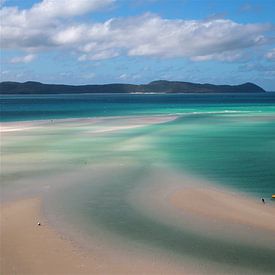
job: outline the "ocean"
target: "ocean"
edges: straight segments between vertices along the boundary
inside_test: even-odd
[[[275,93],[263,93],[259,94],[143,94],[96,94],[44,95],[0,95],[1,111],[0,121],[11,121],[66,118],[79,117],[111,116],[128,115],[136,115],[167,114],[172,113],[181,114],[199,112],[226,111],[257,111],[262,112],[274,110],[275,100]]]
[[[78,95],[55,95],[1,96],[1,121],[4,126],[12,122],[22,122],[24,130],[20,131],[20,125],[15,125],[15,131],[6,131],[1,139],[1,200],[41,195],[43,199],[43,212],[49,222],[69,239],[75,240],[89,250],[97,243],[96,249],[107,243],[118,251],[132,255],[150,253],[157,259],[163,252],[167,261],[193,259],[198,267],[210,274],[213,263],[229,274],[274,272],[274,248],[264,234],[258,233],[238,222],[225,225],[210,218],[211,224],[201,228],[196,223],[198,218],[196,212],[188,221],[188,214],[180,219],[169,212],[168,193],[184,187],[192,188],[198,178],[204,188],[216,186],[250,197],[262,207],[261,198],[265,198],[268,205],[272,204],[271,195],[275,193],[275,93],[261,94],[191,94],[159,95],[155,94],[141,95],[134,94]],[[38,124],[29,128],[25,121],[37,120]],[[92,119],[61,120],[71,118],[88,118]],[[161,190],[166,190],[165,197],[161,198]],[[236,233],[235,226],[241,230]]]
[[[109,94],[51,95],[13,95],[7,96],[1,95],[1,122],[15,121],[59,119],[70,118],[128,116],[142,116],[177,115],[178,119],[174,121],[127,131],[117,134],[112,138],[93,141],[81,141],[76,144],[71,144],[71,148],[80,148],[90,146],[97,149],[92,154],[94,158],[105,156],[111,158],[121,158],[123,153],[112,152],[112,147],[118,142],[124,142],[135,137],[143,140],[147,145],[145,150],[140,149],[127,152],[132,158],[141,159],[150,163],[154,162],[163,161],[174,167],[205,177],[212,181],[224,184],[256,196],[270,197],[271,193],[275,193],[275,93],[259,94],[160,94]],[[70,149],[72,154],[82,154],[80,158],[88,158],[80,149]],[[106,151],[106,144],[109,144],[109,152]],[[61,142],[58,146],[65,149]]]

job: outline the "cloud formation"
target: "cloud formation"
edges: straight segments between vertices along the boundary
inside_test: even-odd
[[[68,23],[68,19],[101,9],[106,6],[113,4],[114,0],[57,0],[59,1],[51,0],[45,0],[32,6],[32,8],[20,10],[16,7],[4,7],[0,9],[1,30],[0,28],[2,41],[0,46],[3,48],[7,48],[31,50],[40,50],[42,49],[56,46],[53,40],[55,33],[66,27]]]
[[[1,29],[2,47],[8,49],[21,49],[32,53],[44,50],[68,50],[78,53],[78,61],[109,59],[118,55],[139,56],[155,56],[165,58],[181,57],[197,61],[213,60],[228,61],[233,61],[241,57],[243,50],[259,46],[270,42],[266,33],[272,29],[271,24],[240,24],[231,20],[211,18],[207,20],[180,20],[164,19],[157,15],[148,13],[140,16],[124,18],[113,18],[102,23],[72,23],[73,18],[108,6],[114,3],[114,0],[61,0],[57,1],[45,0],[26,10],[20,10],[16,7],[2,7],[1,12]]]
[[[265,57],[269,60],[271,61],[275,61],[275,48],[273,48],[273,49],[266,53]]]
[[[36,55],[32,54],[27,54],[29,55],[15,57],[10,60],[11,63],[28,63],[32,61],[36,58]]]
[[[103,8],[113,3],[115,1],[113,0],[57,0],[59,1],[53,0],[44,0],[40,3],[36,4],[28,11],[26,11],[30,16],[34,16],[36,17],[41,16],[45,18],[71,17],[80,15],[98,10]]]

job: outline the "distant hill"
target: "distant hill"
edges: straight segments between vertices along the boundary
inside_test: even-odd
[[[239,85],[225,85],[203,84],[175,81],[158,80],[151,82],[148,84],[137,85],[129,84],[115,84],[93,85],[77,85],[43,84],[44,83],[30,81],[22,83],[16,82],[0,82],[0,94],[58,94],[81,93],[260,93],[265,92],[265,90],[253,83],[246,83]]]

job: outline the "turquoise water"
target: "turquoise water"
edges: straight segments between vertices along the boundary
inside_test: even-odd
[[[1,108],[0,117],[0,121],[14,121],[61,118],[82,117],[108,116],[121,115],[138,115],[180,113],[205,112],[229,110],[262,111],[274,110],[275,102],[275,93],[265,93],[263,94],[187,94],[156,95],[114,94],[98,94],[92,95],[88,94],[72,95],[29,95],[25,96],[21,95],[0,95],[0,104]]]
[[[194,115],[183,117],[172,123],[170,128],[165,129],[161,129],[161,139],[157,140],[157,144],[166,152],[170,162],[177,166],[207,177],[211,180],[220,183],[227,184],[233,187],[257,196],[270,197],[275,191],[275,113],[271,112],[269,114],[255,113],[252,111],[248,113],[222,114]]]
[[[78,144],[71,143],[71,149],[66,154],[78,155],[78,160],[87,154],[86,148],[93,148],[88,152],[97,159],[111,158],[112,159],[129,156],[150,163],[160,161],[164,161],[178,168],[191,171],[220,183],[229,185],[254,195],[270,197],[270,194],[275,192],[275,93],[265,94],[221,94],[203,95],[199,94],[165,95],[83,95],[1,96],[1,121],[15,121],[39,119],[48,119],[78,117],[120,116],[147,115],[159,115],[174,114],[180,117],[175,121],[122,132],[122,134],[115,134],[112,139],[104,137],[94,140],[77,139]],[[122,143],[134,137],[143,137],[149,147],[144,150],[117,152],[111,148],[117,143]],[[61,139],[59,144],[56,139],[55,143],[62,147],[65,140]],[[41,141],[37,141],[39,149]],[[71,131],[69,130],[63,134],[65,135]]]
[[[43,119],[55,121],[38,128],[8,133],[3,138],[1,146],[2,162],[2,186],[4,190],[17,190],[22,196],[31,183],[43,194],[50,194],[47,198],[49,215],[54,215],[53,220],[64,222],[68,228],[76,226],[76,231],[92,234],[95,227],[104,233],[95,236],[104,240],[106,231],[134,246],[143,245],[160,249],[170,254],[198,258],[198,262],[207,261],[227,265],[229,271],[239,268],[244,268],[259,274],[263,272],[272,273],[275,267],[274,256],[274,249],[227,239],[208,237],[185,228],[180,228],[146,215],[132,204],[130,200],[132,190],[144,188],[144,182],[155,167],[170,167],[206,178],[218,184],[231,187],[256,197],[260,202],[260,197],[269,198],[275,191],[275,94],[253,95],[98,95],[1,96],[1,120],[6,122]],[[126,128],[118,131],[104,132],[105,129],[132,125],[131,116],[144,116],[177,115],[177,119],[159,124],[152,124],[130,129]],[[113,117],[94,123],[88,121],[65,123],[54,120],[60,118],[85,117],[102,117]],[[51,179],[55,182],[61,181],[58,191],[53,187]],[[72,171],[78,171],[77,176],[63,177]],[[109,164],[115,164],[116,168],[110,168]],[[117,119],[112,116],[122,116]]]
[[[179,228],[172,223],[167,224],[150,216],[145,215],[133,206],[129,201],[129,196],[134,188],[141,185],[140,181],[144,180],[150,173],[150,165],[146,163],[143,165],[136,165],[128,167],[126,171],[122,169],[113,171],[114,173],[105,177],[98,179],[94,170],[91,171],[91,176],[88,182],[79,182],[77,186],[73,186],[70,190],[52,194],[50,203],[52,208],[59,219],[63,218],[69,225],[76,224],[84,229],[88,234],[95,235],[108,242],[108,237],[103,235],[107,232],[114,234],[114,238],[123,243],[126,242],[130,248],[129,252],[133,254],[133,247],[147,247],[149,252],[151,247],[163,250],[167,253],[167,257],[175,256],[186,257],[192,257],[198,260],[197,266],[203,266],[206,262],[217,263],[223,266],[225,274],[260,274],[272,274],[275,267],[274,256],[275,251],[274,248],[268,248],[246,243],[241,241],[234,241],[226,239],[226,234],[222,238],[216,237],[208,237],[207,234],[199,234],[183,226]],[[95,233],[91,230],[96,225],[103,231]],[[205,269],[203,274],[213,274]],[[244,268],[242,272],[237,269]]]

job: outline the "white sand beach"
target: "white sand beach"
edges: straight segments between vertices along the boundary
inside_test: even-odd
[[[36,148],[36,137],[41,145],[40,137],[47,135],[47,143],[57,144],[59,134],[70,135],[70,129],[78,129],[79,137],[88,139],[90,134],[109,136],[118,131],[126,131],[173,120],[177,116],[165,117],[157,117],[107,118],[96,120],[82,119],[48,122],[3,123],[1,135],[3,141],[2,168],[4,168],[1,201],[1,274],[208,274],[253,273],[253,268],[243,264],[233,266],[224,262],[215,262],[215,252],[213,257],[196,257],[202,253],[207,242],[220,242],[224,248],[236,247],[236,253],[243,255],[245,249],[251,247],[253,253],[247,257],[254,258],[254,251],[257,247],[267,255],[274,250],[275,214],[275,204],[268,200],[264,205],[259,199],[238,194],[234,191],[194,178],[166,167],[153,166],[146,175],[141,177],[141,183],[131,190],[125,199],[129,208],[154,226],[158,223],[162,231],[155,230],[159,236],[165,236],[165,230],[174,230],[202,241],[202,251],[191,248],[175,246],[176,250],[165,248],[165,242],[155,240],[151,244],[145,240],[139,246],[137,240],[129,240],[111,227],[102,230],[107,232],[105,241],[95,235],[90,236],[83,247],[84,234],[81,241],[77,239],[77,234],[67,234],[51,221],[58,218],[53,212],[50,219],[45,209],[51,194],[60,192],[56,186],[62,186],[63,190],[69,190],[87,179],[91,181],[104,182],[123,167],[125,173],[132,166],[131,162],[126,157],[119,163],[111,160],[112,166],[96,164],[87,159],[84,166],[82,150],[80,165],[78,153],[76,156],[78,165],[64,160],[69,159],[71,155],[63,156],[59,167],[55,156],[60,156],[64,152],[51,149],[64,147],[49,147],[46,156],[43,150],[25,151],[19,148]],[[123,146],[129,150],[140,150],[129,142]],[[97,229],[101,226],[91,217]],[[44,172],[43,168],[48,167],[50,172]],[[125,242],[124,244],[116,246],[117,242]],[[268,268],[263,273],[270,273]],[[72,135],[75,141],[78,136]],[[16,147],[21,143],[23,147]],[[122,152],[120,147],[115,147]],[[34,170],[39,171],[35,175]],[[36,225],[40,222],[41,226]]]

